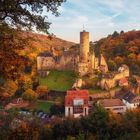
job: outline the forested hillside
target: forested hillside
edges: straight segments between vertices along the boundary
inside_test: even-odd
[[[125,32],[125,33],[122,31],[119,33],[115,31],[113,34],[96,42],[95,43],[93,46],[95,50],[97,56],[99,53],[99,51],[103,53],[106,59],[109,66],[109,68],[111,71],[115,70],[122,64],[127,64],[130,68],[131,73],[135,74],[140,75],[140,31],[133,31]]]
[[[36,57],[40,52],[45,51],[52,51],[52,48],[55,53],[59,53],[65,49],[67,49],[74,45],[75,43],[63,40],[54,36],[45,35],[32,33],[33,32],[27,32],[16,29],[13,29],[9,27],[5,24],[1,24],[0,27],[1,32],[0,33],[0,42],[1,46],[0,53],[0,69],[1,67],[0,75],[5,78],[15,79],[23,69],[28,63],[32,64],[36,64]]]
[[[24,32],[22,33],[23,37],[27,38],[31,38],[28,41],[28,45],[26,46],[22,52],[22,55],[27,56],[31,59],[32,59],[32,58],[36,60],[36,56],[41,52],[46,51],[52,51],[52,49],[56,51],[58,53],[65,49],[67,49],[74,45],[76,43],[71,42],[58,38],[54,36],[51,36],[40,34],[29,32]]]

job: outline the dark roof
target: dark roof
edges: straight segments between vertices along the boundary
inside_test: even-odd
[[[138,96],[130,91],[126,91],[122,92],[124,91],[120,91],[114,95],[116,96],[114,97],[121,99],[123,99],[130,103],[132,102],[135,97],[136,97]]]
[[[53,54],[47,51],[43,52],[42,52],[38,54],[38,56],[47,57],[53,57]]]
[[[129,102],[133,102],[131,101],[138,95],[133,94],[135,93],[129,92],[122,98],[125,100]]]

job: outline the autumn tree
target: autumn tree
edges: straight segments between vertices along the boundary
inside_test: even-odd
[[[91,116],[89,118],[88,122],[90,123],[88,128],[90,132],[99,136],[99,139],[104,139],[102,138],[106,136],[108,132],[107,131],[108,125],[109,115],[107,111],[103,108],[99,106],[97,106],[95,112],[91,114]]]
[[[37,93],[39,98],[42,99],[47,99],[48,95],[48,87],[46,86],[38,86],[36,92]]]
[[[27,37],[23,39],[21,34],[20,33],[21,29],[24,30],[31,30],[33,29],[47,33],[49,28],[50,24],[47,20],[47,18],[46,14],[49,12],[57,16],[59,15],[58,11],[58,7],[66,0],[50,0],[52,1],[44,0],[0,0],[0,63],[0,69],[1,69],[0,73],[1,77],[5,78],[6,79],[10,79],[8,78],[15,80],[19,75],[21,69],[20,67],[24,66],[25,57],[19,55],[18,51],[24,49],[28,42]]]
[[[31,88],[32,88],[32,85],[33,83],[31,75],[27,74],[29,75],[25,74],[22,74],[18,79],[18,84],[19,88],[22,88],[26,90],[26,89]]]
[[[122,64],[125,64],[129,66],[130,70],[131,73],[136,75],[140,75],[139,70],[140,72],[140,61],[139,57],[140,51],[140,31],[131,31],[127,32],[123,32],[119,33],[115,32],[113,35],[109,35],[108,37],[101,39],[98,41],[96,41],[94,45],[96,51],[97,50],[101,50],[99,51],[104,52],[105,55],[104,55],[107,61],[112,60],[117,64],[117,68],[118,67]],[[110,64],[109,68],[111,66]]]
[[[24,48],[24,45],[26,45],[27,39],[26,41],[20,37],[19,38],[20,34],[17,34],[16,30],[15,30],[11,28],[6,24],[2,23],[4,24],[0,24],[0,63],[0,74],[3,78],[10,79],[15,79],[15,77],[18,77],[19,73],[18,73],[21,67],[23,66],[24,62],[24,58],[18,54],[18,51]]]
[[[11,80],[9,80],[6,82],[5,83],[3,86],[5,90],[5,92],[9,93],[10,95],[14,95],[16,91],[18,88],[17,84],[13,81]]]
[[[131,52],[128,56],[128,58],[132,61],[134,61],[136,58],[136,54],[132,53]]]
[[[115,61],[118,66],[122,64],[123,64],[124,60],[121,56],[117,56],[116,58],[115,56]]]
[[[60,117],[63,113],[64,115],[65,109],[64,105],[60,104],[53,104],[50,109],[50,113],[53,115],[60,115]]]
[[[119,36],[119,33],[116,31],[114,31],[114,33],[112,35],[113,38],[117,38],[115,37]]]
[[[0,21],[3,21],[12,26],[21,27],[25,28],[26,29],[30,29],[37,28],[35,29],[40,31],[47,32],[50,24],[46,21],[47,17],[45,13],[44,15],[43,12],[46,13],[50,12],[55,15],[57,16],[59,15],[58,10],[58,8],[65,0],[27,0],[1,0],[0,3]]]
[[[37,97],[36,91],[35,93],[32,89],[28,89],[23,93],[22,98],[25,100],[32,101],[36,101]]]
[[[121,34],[125,33],[124,32],[123,29],[120,33]]]
[[[131,77],[130,79],[129,77],[129,84],[133,89],[137,89],[138,87],[138,83],[135,77]]]
[[[117,66],[115,62],[114,61],[110,59],[108,62],[108,64],[109,70],[113,71],[117,70]]]

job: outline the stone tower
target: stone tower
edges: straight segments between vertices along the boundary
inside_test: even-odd
[[[86,32],[84,29],[81,33],[80,31],[80,62],[86,62],[84,63],[88,62],[89,50],[89,32]]]
[[[80,31],[80,54],[78,66],[78,71],[81,76],[83,76],[87,74],[89,69],[89,32],[86,32],[84,29],[81,33]]]

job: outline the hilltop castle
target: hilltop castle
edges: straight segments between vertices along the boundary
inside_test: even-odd
[[[46,52],[40,53],[37,57],[37,68],[39,73],[41,74],[45,72],[53,69],[62,70],[73,70],[79,73],[79,75],[83,76],[89,73],[92,73],[94,69],[95,70],[101,70],[102,72],[106,72],[108,71],[108,67],[106,62],[102,54],[99,55],[99,57],[96,57],[94,52],[90,52],[89,36],[89,32],[86,32],[85,30],[81,32],[80,33],[80,47],[78,51],[64,50],[62,54],[60,55],[55,55],[52,50],[52,52]]]

